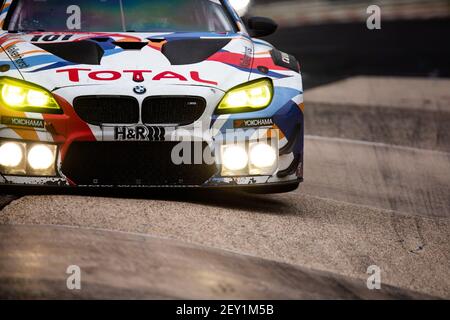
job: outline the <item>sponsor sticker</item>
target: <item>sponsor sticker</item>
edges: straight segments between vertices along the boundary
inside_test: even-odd
[[[39,128],[45,128],[45,121],[41,119],[24,118],[16,117],[8,117],[2,116],[1,121],[2,124],[7,125],[20,126],[24,127]]]
[[[142,125],[139,126],[127,127],[128,126],[114,127],[114,140],[119,141],[165,141],[165,128],[161,127],[149,127]]]
[[[271,126],[275,125],[272,118],[257,118],[259,119],[255,119],[235,120],[234,123],[234,128],[250,128],[267,126]]]
[[[20,52],[19,48],[14,44],[15,45],[10,46],[7,50],[8,53],[14,61],[18,68],[20,69],[24,69],[29,67],[29,66],[24,59],[24,58]]]

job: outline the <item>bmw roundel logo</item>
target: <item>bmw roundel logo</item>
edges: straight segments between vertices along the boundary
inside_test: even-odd
[[[145,94],[147,91],[146,87],[141,85],[137,86],[136,85],[133,89],[133,91],[137,94]]]

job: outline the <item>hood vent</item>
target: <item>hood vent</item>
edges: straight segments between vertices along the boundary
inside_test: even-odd
[[[148,42],[113,42],[113,44],[125,50],[140,50],[146,46],[147,44],[148,46]]]
[[[162,48],[162,52],[171,63],[173,65],[180,65],[200,63],[208,58],[223,48],[232,40],[230,39],[181,39],[179,40],[173,40],[166,43]]]
[[[96,38],[92,38],[89,40],[95,41],[101,43],[107,42],[113,39],[109,37],[94,37]]]
[[[79,64],[83,64],[100,65],[101,60],[104,54],[104,50],[96,43],[91,41],[84,40],[84,41],[71,42],[55,43],[47,43],[43,44],[39,43],[34,43],[34,45],[44,50],[69,62]]]

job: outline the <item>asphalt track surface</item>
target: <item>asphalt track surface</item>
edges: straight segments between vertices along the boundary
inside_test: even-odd
[[[0,243],[0,258],[2,262],[0,273],[0,296],[5,297],[23,299],[56,298],[61,299],[92,298],[115,299],[193,299],[317,299],[325,295],[331,298],[362,299],[387,299],[400,298],[407,299],[430,298],[424,295],[387,286],[379,290],[368,290],[364,283],[327,273],[307,270],[289,265],[214,249],[141,235],[109,232],[97,230],[82,230],[54,226],[32,227],[20,226],[10,227],[0,226],[0,237],[5,240]],[[65,287],[66,275],[62,270],[76,260],[82,270],[88,270],[82,277],[82,291],[70,291]],[[36,254],[35,247],[45,250],[45,255]],[[49,269],[53,269],[56,275],[48,276]],[[77,250],[73,250],[73,243],[79,244]]]
[[[422,78],[370,77],[354,77],[307,91],[306,130],[308,134],[362,141],[381,143],[397,146],[405,146],[420,149],[440,151],[450,153],[450,80]]]
[[[377,141],[376,131],[364,141],[348,139],[349,131],[340,131],[331,138],[317,126],[307,127],[306,152],[306,181],[298,191],[279,195],[255,195],[227,192],[186,191],[149,193],[144,191],[113,192],[109,190],[79,194],[46,194],[26,196],[12,202],[0,212],[0,297],[73,297],[65,289],[65,267],[76,263],[87,271],[87,290],[81,290],[82,297],[193,298],[414,298],[427,297],[450,298],[450,154],[437,147],[422,149],[407,143],[389,144],[382,138]],[[382,291],[374,292],[366,288],[367,268],[373,264],[382,269]],[[199,261],[209,261],[205,266],[207,275],[180,271],[179,264],[202,270]],[[173,287],[172,278],[182,281],[186,286]],[[313,112],[306,112],[311,123],[318,122]]]
[[[406,214],[420,215],[431,217],[450,217],[450,153],[388,145],[381,143],[372,143],[335,138],[333,139],[315,136],[306,138],[305,150],[307,167],[306,172],[311,178],[305,183],[303,191],[310,194],[336,200],[402,212]]]

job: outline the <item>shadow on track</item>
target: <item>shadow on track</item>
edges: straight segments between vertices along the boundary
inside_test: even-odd
[[[274,198],[269,195],[261,195],[226,189],[176,188],[69,188],[38,188],[34,187],[16,188],[11,188],[4,190],[0,190],[0,199],[4,207],[12,201],[22,196],[59,195],[87,196],[92,197],[146,200],[155,200],[177,202],[182,202],[205,205],[218,208],[242,210],[264,214],[294,214],[289,205],[284,201]]]

